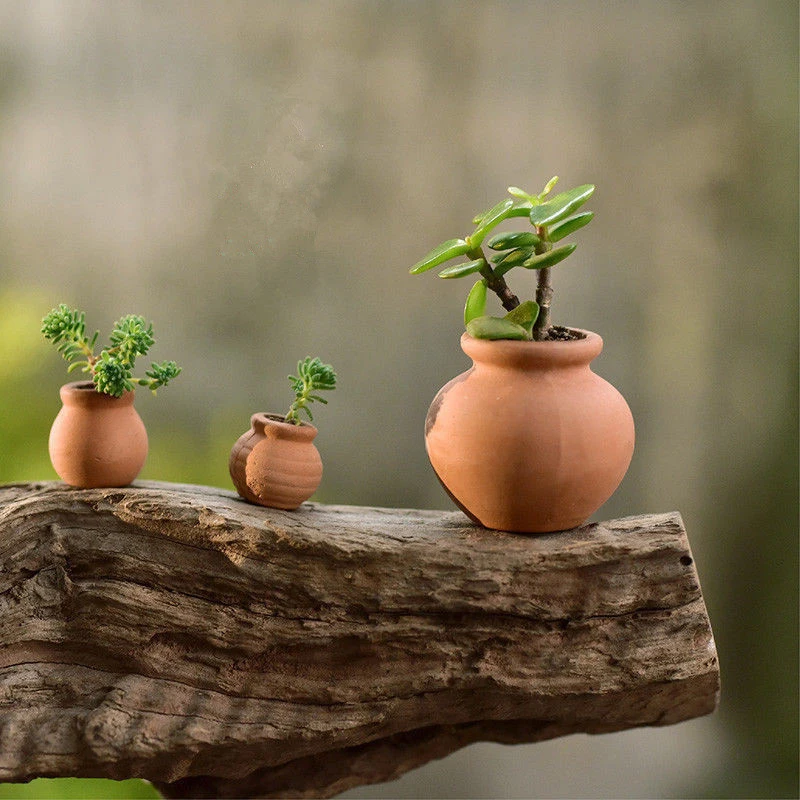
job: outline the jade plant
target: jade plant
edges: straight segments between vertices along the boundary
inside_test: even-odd
[[[284,418],[285,422],[293,423],[297,425],[301,425],[300,412],[304,412],[309,420],[313,420],[313,416],[308,406],[312,402],[317,401],[327,405],[327,400],[319,395],[319,391],[329,391],[335,389],[337,376],[331,365],[325,364],[317,357],[307,357],[297,363],[297,375],[289,375],[288,379],[295,393],[295,399]]]
[[[451,239],[436,247],[410,269],[411,274],[420,274],[455,258],[464,257],[466,261],[447,267],[438,274],[440,278],[453,279],[475,274],[481,276],[469,292],[464,311],[465,326],[471,337],[487,339],[541,340],[560,337],[551,322],[551,268],[575,252],[576,243],[553,246],[590,222],[593,217],[593,212],[573,213],[592,196],[595,187],[588,183],[547,198],[559,179],[554,176],[539,194],[530,194],[516,187],[508,187],[509,197],[473,218],[474,231],[464,238]],[[535,300],[520,301],[507,284],[505,276],[514,267],[537,271],[538,279]],[[488,234],[503,221],[516,217],[526,217],[532,226],[530,230],[499,233],[488,240],[485,245],[495,253],[488,258],[482,246]],[[494,292],[507,312],[503,318],[486,314],[487,290]]]
[[[96,391],[116,397],[134,389],[136,385],[146,386],[154,393],[180,373],[181,369],[174,361],[165,361],[151,364],[150,370],[145,372],[145,377],[137,378],[132,376],[137,357],[145,355],[154,343],[153,326],[138,315],[125,315],[114,324],[110,337],[110,344],[94,354],[99,332],[89,337],[86,332],[85,313],[61,303],[43,318],[41,332],[45,339],[53,343],[66,361],[70,362],[69,373],[79,369],[90,375]]]

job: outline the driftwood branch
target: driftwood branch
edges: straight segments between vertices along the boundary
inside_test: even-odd
[[[707,713],[715,707],[720,680],[714,642],[685,532],[678,513],[623,518],[557,534],[523,536],[484,530],[457,513],[307,505],[292,513],[247,505],[229,491],[152,482],[125,489],[74,490],[54,482],[0,487],[0,781],[25,781],[37,776],[143,777],[173,797],[331,796],[354,785],[384,781],[474,741],[531,742],[576,732],[600,733],[644,725],[665,725]]]

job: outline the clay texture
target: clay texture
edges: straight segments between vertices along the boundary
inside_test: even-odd
[[[581,331],[585,338],[571,341],[531,342],[475,339],[465,333],[461,339],[462,350],[473,360],[474,366],[445,385],[431,403],[426,422],[426,447],[432,467],[454,502],[474,520],[488,528],[529,533],[563,530],[581,525],[610,497],[625,475],[634,450],[634,424],[627,402],[613,386],[590,370],[590,363],[602,351],[602,338],[593,332]]]
[[[232,448],[229,461],[230,474],[237,492],[248,501],[273,508],[292,510],[298,507],[314,493],[320,484],[322,475],[322,461],[313,440],[319,431],[307,422],[300,425],[285,422],[282,416],[256,412],[251,418],[251,429],[240,437]]]
[[[60,388],[60,395],[63,405],[52,425],[49,440],[49,452],[52,465],[61,479],[72,486],[83,488],[120,487],[128,485],[136,478],[144,464],[148,451],[148,440],[144,424],[133,406],[134,392],[127,392],[118,398],[97,392],[92,382],[83,381],[66,384]]]

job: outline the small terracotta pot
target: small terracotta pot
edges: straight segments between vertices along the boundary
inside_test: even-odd
[[[118,398],[96,391],[93,383],[84,381],[66,384],[60,388],[62,407],[52,425],[49,438],[49,453],[53,467],[64,482],[79,488],[119,487],[128,485],[137,477],[145,461],[148,450],[147,434],[143,423],[133,406],[135,392],[127,392]]]
[[[322,472],[322,462],[318,451],[313,441],[319,431],[312,425],[307,423],[296,424],[285,422],[283,416],[257,412],[251,416],[251,429],[242,435],[232,447],[229,462],[230,474],[237,492],[245,499],[253,503],[275,508],[291,510],[296,509],[315,492],[321,482]]]
[[[585,338],[568,341],[531,342],[475,339],[465,333],[461,338],[462,349],[473,361],[473,367],[444,386],[433,400],[426,419],[426,449],[435,473],[456,504],[474,520],[488,528],[529,533],[565,530],[582,524],[610,497],[625,475],[634,451],[634,422],[626,401],[613,386],[591,371],[589,364],[602,350],[602,338],[593,332],[579,331]]]

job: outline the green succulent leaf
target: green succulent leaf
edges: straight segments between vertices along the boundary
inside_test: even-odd
[[[125,391],[133,390],[134,386],[131,380],[132,375],[130,366],[120,358],[109,355],[108,351],[103,351],[99,359],[94,366],[93,380],[97,391],[116,397],[121,397]]]
[[[110,336],[112,347],[117,349],[120,358],[131,366],[133,366],[138,355],[145,355],[154,342],[153,326],[145,321],[143,317],[136,315],[127,315],[116,322]]]
[[[523,262],[522,266],[528,269],[541,269],[553,266],[566,258],[576,249],[577,245],[573,243],[550,250],[545,253],[535,255]]]
[[[513,199],[508,198],[498,203],[483,216],[474,232],[468,238],[470,248],[474,248],[479,246],[488,232],[507,217],[509,210],[513,207],[514,203]]]
[[[96,332],[91,341],[87,340],[85,329],[85,313],[71,308],[65,304],[61,304],[49,312],[42,320],[41,332],[45,339],[51,341],[65,360],[69,362],[80,356],[86,357],[92,353],[93,346],[98,334]]]
[[[145,372],[147,379],[139,379],[138,383],[149,388],[155,394],[157,389],[166,385],[181,372],[181,368],[173,361],[166,361],[158,363],[151,363],[151,369]]]
[[[447,268],[438,274],[439,277],[448,279],[453,278],[458,278],[479,272],[482,268],[486,266],[486,261],[482,258],[476,260],[455,265]]]
[[[516,249],[495,253],[490,258],[491,262],[498,265],[506,263],[510,261],[515,265],[534,253],[534,247],[521,247]],[[522,253],[527,253],[528,255],[520,261],[518,256]]]
[[[557,242],[588,224],[594,217],[594,212],[583,212],[566,219],[549,229],[549,239],[553,242]]]
[[[453,258],[466,254],[470,247],[464,239],[452,239],[444,242],[432,250],[421,260],[412,267],[410,271],[411,274],[419,274],[435,267]]]
[[[487,286],[484,280],[480,279],[474,284],[468,295],[465,306],[464,313],[464,322],[466,327],[473,319],[485,315],[487,291]]]
[[[507,214],[507,218],[522,217],[529,217],[530,211],[537,204],[530,201],[522,201],[514,204]]]
[[[534,247],[541,242],[541,238],[531,231],[522,231],[520,232],[513,232],[503,233],[496,235],[489,240],[487,245],[490,249],[497,250],[507,250],[512,248],[527,247]]]
[[[496,265],[494,269],[496,275],[500,276],[504,275],[513,268],[521,265],[527,260],[535,254],[534,248],[518,248],[520,249],[510,251],[499,256],[496,260]]]
[[[509,186],[507,189],[508,193],[517,198],[524,201],[532,201],[534,196],[515,186]]]
[[[466,326],[467,332],[475,338],[494,340],[502,339],[519,340],[529,340],[530,336],[527,330],[520,325],[508,319],[490,316],[480,316],[471,320]]]
[[[87,361],[76,361],[71,363],[67,369],[68,374],[70,374],[76,370],[80,368],[84,372],[89,372],[91,369],[91,364]]]
[[[529,339],[531,337],[532,328],[539,314],[539,305],[534,301],[526,301],[505,315],[504,319],[508,320],[522,327],[527,333]]]
[[[586,202],[594,192],[594,185],[587,184],[579,186],[557,195],[546,202],[534,207],[530,210],[529,217],[532,224],[538,226],[547,225],[562,220]]]
[[[545,186],[542,192],[538,195],[538,199],[541,204],[544,198],[548,195],[558,182],[560,177],[554,175],[548,182]]]
[[[85,314],[64,304],[61,304],[49,312],[42,320],[41,332],[45,339],[57,343],[67,337],[74,339],[80,339],[85,338]]]

